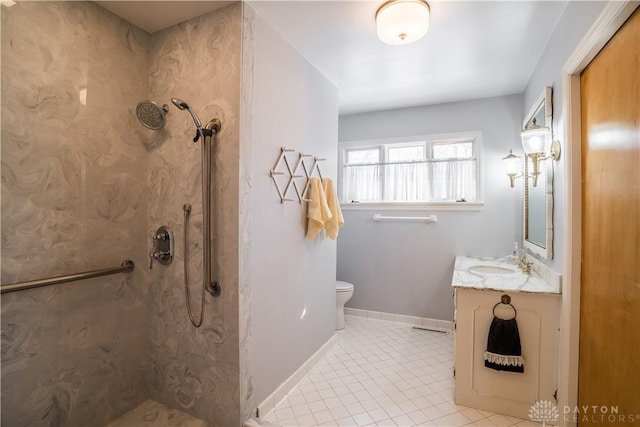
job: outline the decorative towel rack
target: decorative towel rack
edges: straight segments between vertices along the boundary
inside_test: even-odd
[[[52,285],[81,280],[96,277],[120,273],[128,273],[134,270],[135,265],[133,261],[129,260],[124,260],[119,267],[109,268],[67,275],[52,277],[54,278],[41,279],[30,281],[4,285],[0,286],[0,293],[4,294],[5,293],[12,292],[34,288]]]
[[[287,196],[293,186],[297,199],[300,203],[311,201],[305,197],[309,186],[310,178],[316,174],[321,179],[324,179],[318,163],[327,159],[318,157],[313,155],[300,152],[293,169],[286,153],[295,152],[295,150],[287,147],[281,147],[279,155],[273,167],[270,171],[270,175],[275,185],[281,203],[289,201],[294,201],[296,200]],[[283,183],[278,181],[277,176],[284,175],[286,182],[284,185],[284,190],[280,189]],[[301,192],[296,179],[305,179]],[[304,158],[312,158],[312,163],[310,168],[306,165]],[[301,167],[303,174],[298,173]],[[284,170],[282,170],[282,163],[284,163]]]
[[[423,216],[385,216],[381,214],[373,214],[373,220],[378,222],[385,221],[413,221],[420,222],[433,223],[437,222],[437,215]]]
[[[499,305],[505,305],[510,306],[513,311],[514,315],[513,318],[517,318],[517,311],[515,307],[511,304],[511,297],[507,294],[503,294],[501,297],[501,301],[495,304],[492,310],[494,318],[496,315],[495,311],[496,309]]]

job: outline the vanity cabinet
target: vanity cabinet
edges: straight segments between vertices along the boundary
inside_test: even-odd
[[[532,404],[540,399],[555,403],[554,394],[557,390],[559,333],[560,294],[551,292],[525,292],[515,289],[491,289],[491,278],[489,274],[481,278],[482,284],[476,283],[472,286],[467,286],[463,283],[456,284],[456,275],[454,273],[455,321],[454,325],[455,341],[454,348],[455,404],[527,419]],[[485,367],[483,355],[487,348],[487,339],[493,316],[493,309],[505,293],[511,297],[511,303],[517,312],[517,321],[524,364],[524,373],[498,371]],[[495,313],[509,313],[510,307],[499,305]],[[525,274],[517,272],[524,277],[513,277],[515,284],[520,280],[529,280]],[[458,281],[464,280],[464,274],[458,274]],[[502,277],[498,281],[507,279]]]

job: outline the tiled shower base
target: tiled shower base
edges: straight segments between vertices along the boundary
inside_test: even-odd
[[[211,427],[208,423],[175,409],[171,409],[162,404],[152,400],[147,400],[131,411],[110,423],[105,427]]]

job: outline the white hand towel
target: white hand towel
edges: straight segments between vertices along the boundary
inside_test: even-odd
[[[312,177],[309,182],[308,197],[309,198],[307,216],[308,220],[307,229],[307,239],[311,240],[315,238],[325,226],[326,221],[331,218],[331,212],[328,206],[320,179],[316,177]]]
[[[322,182],[324,187],[325,197],[328,207],[331,212],[331,217],[326,221],[324,226],[328,237],[333,240],[337,238],[339,229],[344,223],[344,221],[339,201],[331,179],[326,177]]]

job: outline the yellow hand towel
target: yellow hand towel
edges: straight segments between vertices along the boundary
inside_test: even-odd
[[[308,197],[309,198],[307,215],[308,221],[306,238],[312,241],[324,227],[327,220],[331,218],[332,215],[327,203],[320,179],[316,177],[312,177],[309,182]]]
[[[344,221],[339,201],[331,179],[325,178],[323,181],[324,192],[328,207],[331,212],[331,217],[326,221],[324,226],[328,237],[333,240],[337,238],[339,229],[344,223]]]

